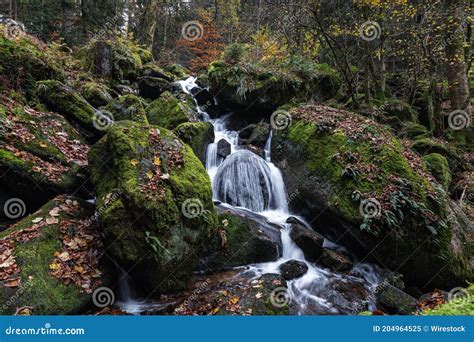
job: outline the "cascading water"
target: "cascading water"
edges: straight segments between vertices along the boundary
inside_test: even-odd
[[[288,294],[293,304],[299,314],[315,313],[324,314],[351,313],[360,309],[360,303],[349,303],[339,296],[332,288],[336,281],[363,286],[368,294],[367,304],[369,309],[374,309],[374,293],[379,281],[376,267],[368,264],[355,264],[350,274],[338,274],[332,272],[306,260],[303,252],[293,241],[290,236],[291,225],[285,222],[291,215],[288,209],[287,196],[283,179],[280,171],[271,161],[271,147],[272,131],[270,133],[264,149],[265,160],[248,150],[243,149],[238,146],[238,132],[226,129],[229,116],[224,116],[217,119],[211,119],[209,115],[202,110],[196,102],[198,110],[204,120],[213,123],[216,141],[208,145],[206,167],[212,182],[214,198],[229,205],[236,207],[242,207],[265,216],[270,222],[281,225],[282,254],[281,258],[275,261],[249,266],[247,272],[251,272],[257,277],[266,273],[280,273],[279,266],[285,262],[292,260],[304,262],[308,267],[306,274],[299,278],[288,281]],[[218,156],[217,143],[222,139],[226,140],[231,146],[231,154],[224,159]],[[197,87],[194,77],[180,82],[184,91],[191,94],[191,89]],[[325,246],[342,248],[325,239]],[[356,308],[351,312],[351,306]]]

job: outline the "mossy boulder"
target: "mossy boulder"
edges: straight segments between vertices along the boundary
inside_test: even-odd
[[[291,68],[250,65],[230,65],[222,61],[215,61],[209,65],[208,75],[211,92],[215,94],[222,104],[230,108],[246,109],[250,107],[263,110],[274,110],[278,107],[287,103],[294,99],[301,99],[314,98],[321,102],[334,97],[338,91],[341,83],[335,71],[330,68],[319,65],[311,64],[311,70],[303,73],[302,70],[295,70]]]
[[[86,138],[90,141],[94,142],[104,134],[103,130],[97,129],[101,127],[98,123],[98,111],[93,107],[77,92],[72,88],[58,81],[50,80],[37,82],[36,93],[42,102],[47,106],[49,110],[56,112],[62,115]]]
[[[409,121],[404,123],[403,123],[399,132],[398,133],[399,136],[403,138],[416,139],[428,138],[429,134],[430,134],[425,126],[422,125],[414,122]]]
[[[167,91],[171,91],[171,86],[170,82],[163,78],[147,76],[142,76],[138,80],[139,95],[144,98],[154,100],[160,97],[160,95]]]
[[[0,247],[2,251],[0,258],[0,314],[15,314],[18,308],[28,308],[31,315],[59,315],[84,313],[91,305],[91,294],[98,286],[107,284],[104,268],[100,258],[103,252],[98,225],[93,219],[94,209],[92,205],[73,197],[59,196],[45,205],[35,213],[23,219],[15,225],[0,233]]]
[[[173,82],[177,80],[175,75],[169,72],[168,72],[161,68],[157,65],[153,63],[149,63],[149,64],[144,65],[141,70],[141,76],[148,77],[160,78],[165,80],[169,82]]]
[[[97,207],[106,207],[100,214],[108,255],[112,256],[117,264],[132,276],[148,295],[157,295],[164,292],[174,292],[183,289],[197,262],[197,254],[216,227],[217,218],[212,201],[211,186],[209,178],[202,164],[189,147],[168,130],[129,121],[120,121],[110,128],[106,136],[93,146],[89,155],[89,161],[93,183],[97,191]],[[115,190],[122,195],[114,203],[107,206],[110,196]]]
[[[168,92],[164,92],[160,97],[149,104],[146,109],[146,114],[150,124],[155,125],[169,129],[174,129],[181,124],[192,121],[197,121],[197,115],[194,109],[194,102],[190,96],[177,97]]]
[[[219,222],[219,228],[212,237],[209,244],[206,249],[206,254],[200,262],[200,269],[207,271],[227,270],[237,266],[243,266],[256,263],[275,261],[280,257],[282,249],[280,233],[279,229],[267,223],[265,219],[256,215],[253,217],[247,217],[248,212],[243,212],[222,207],[218,207],[219,214],[218,218]]]
[[[84,99],[90,104],[96,108],[101,107],[106,105],[114,99],[110,93],[112,91],[106,86],[102,84],[93,82],[85,82],[81,87],[81,93]]]
[[[54,113],[37,111],[26,107],[19,103],[12,109],[0,106],[0,120],[2,124],[0,131],[0,188],[4,191],[16,196],[25,202],[28,211],[35,209],[57,194],[72,192],[81,187],[86,177],[87,156],[88,148],[79,134],[63,117]]]
[[[168,64],[163,67],[163,70],[175,76],[178,80],[182,80],[188,78],[191,74],[189,70],[182,66],[178,64]]]
[[[115,121],[129,120],[139,122],[144,124],[148,124],[148,121],[146,117],[145,106],[147,105],[145,101],[137,96],[132,94],[128,94],[119,97],[115,99],[107,105],[104,109],[112,114]]]
[[[390,269],[395,269],[404,275],[406,282],[421,287],[453,288],[474,276],[468,264],[467,238],[465,229],[452,230],[455,223],[448,218],[449,199],[444,191],[430,182],[432,178],[425,168],[420,158],[403,145],[384,127],[361,115],[324,106],[309,106],[297,107],[288,112],[293,122],[286,128],[276,132],[272,147],[272,159],[282,171],[289,194],[296,190],[301,194],[291,202],[290,206],[311,222],[317,218],[316,228],[332,241],[339,241],[359,256],[378,262]],[[450,244],[454,241],[465,241],[456,249]]]
[[[461,158],[458,153],[456,149],[442,142],[440,142],[434,139],[426,138],[416,140],[412,145],[411,148],[418,153],[423,156],[428,154],[435,153],[439,154],[443,156],[447,159],[451,169],[455,169],[461,166]]]
[[[207,146],[214,141],[214,128],[212,124],[208,122],[185,122],[187,123],[180,124],[175,130],[176,135],[184,142],[188,144],[191,147],[198,158],[205,164],[206,160],[206,156]]]
[[[443,156],[437,153],[432,153],[422,157],[423,160],[427,168],[441,185],[446,189],[448,189],[452,179],[451,170],[450,172],[449,165],[447,159]]]
[[[8,80],[9,84],[5,90],[17,87],[29,95],[33,94],[36,82],[40,80],[55,79],[61,80],[65,79],[65,75],[60,65],[43,45],[42,43],[28,36],[23,36],[16,39],[7,39],[4,35],[4,29],[0,24],[0,73],[5,80]],[[0,89],[6,83],[1,83]]]
[[[401,100],[393,99],[382,104],[379,108],[383,109],[384,114],[388,117],[396,118],[399,122],[418,122],[418,114],[416,110],[409,104]]]

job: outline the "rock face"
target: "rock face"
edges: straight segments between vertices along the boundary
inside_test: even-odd
[[[206,156],[207,146],[214,141],[214,128],[212,124],[208,122],[190,122],[188,123],[184,123],[178,126],[175,130],[175,132],[179,138],[189,145],[204,165],[206,161]]]
[[[127,120],[134,121],[145,124],[148,124],[148,121],[146,117],[145,107],[146,103],[144,100],[132,94],[128,94],[119,97],[115,99],[106,106],[105,110],[112,113],[114,120],[117,121]]]
[[[396,269],[403,274],[407,284],[425,287],[452,288],[473,277],[472,270],[468,264],[467,235],[462,229],[454,229],[455,222],[447,219],[449,200],[441,188],[431,185],[432,178],[424,168],[421,159],[405,147],[385,129],[369,119],[356,114],[322,106],[304,106],[288,111],[292,118],[292,124],[276,133],[272,145],[272,160],[281,169],[289,194],[297,189],[302,194],[289,203],[293,209],[301,214],[309,221],[318,220],[318,228],[328,239],[339,242],[361,257],[377,260],[390,269]],[[384,199],[376,194],[386,194]]]
[[[2,125],[0,131],[0,188],[2,193],[11,193],[11,197],[16,197],[22,200],[25,204],[27,212],[37,208],[56,195],[76,191],[85,181],[88,147],[75,129],[61,116],[54,113],[36,111],[30,108],[24,110],[22,105],[18,103],[18,109],[11,111],[0,104],[0,121]],[[2,209],[0,219],[4,212]]]
[[[296,71],[292,76],[272,70],[251,69],[235,65],[231,67],[223,61],[216,61],[210,64],[208,71],[211,92],[215,94],[220,102],[225,106],[232,108],[248,109],[249,106],[255,109],[268,110],[273,110],[295,98],[307,96],[315,98],[319,101],[323,101],[334,97],[337,93],[341,83],[335,71],[328,66],[318,65],[314,65],[314,71],[308,79],[302,79]],[[244,88],[241,86],[244,81],[247,86]]]
[[[97,223],[93,220],[94,209],[91,205],[72,197],[60,196],[46,204],[37,212],[25,218],[12,227],[0,233],[0,249],[3,253],[0,257],[0,314],[14,314],[17,308],[29,307],[31,315],[49,315],[82,314],[91,304],[91,292],[100,285],[108,286],[100,260],[103,251]]]
[[[213,271],[256,263],[275,261],[280,257],[282,248],[281,243],[280,231],[276,228],[266,223],[264,218],[256,215],[251,219],[243,215],[249,215],[248,212],[240,212],[235,209],[231,209],[223,207],[218,207],[219,215],[219,228],[212,240],[211,247],[204,258],[201,261],[201,265],[200,269]]]
[[[337,251],[330,249],[325,248],[323,253],[321,257],[321,262],[328,267],[334,271],[339,272],[344,272],[348,271],[352,268],[353,264],[350,258],[346,255]]]
[[[110,95],[111,90],[107,87],[101,84],[93,82],[86,82],[82,87],[82,91],[81,93],[85,100],[89,103],[96,108],[106,105],[113,100],[111,93]]]
[[[37,83],[36,93],[40,99],[44,102],[49,109],[62,115],[84,136],[90,141],[95,141],[103,135],[104,133],[97,124],[98,120],[98,113],[80,94],[70,87],[65,85],[58,81],[50,80],[46,81],[41,81]]]
[[[225,158],[229,155],[231,154],[231,147],[230,143],[226,140],[224,139],[222,139],[218,141],[217,146],[217,155],[221,157],[221,158]]]
[[[184,144],[168,130],[127,121],[117,123],[109,129],[106,136],[93,146],[89,155],[92,180],[97,192],[97,206],[105,208],[100,214],[100,221],[103,226],[108,255],[112,256],[117,264],[126,271],[131,271],[131,275],[147,294],[154,295],[165,292],[175,292],[183,288],[197,262],[196,254],[215,229],[217,219],[212,200],[210,180],[204,168],[189,146]],[[121,194],[113,203],[109,203],[115,192]]]
[[[291,228],[290,236],[295,243],[302,249],[306,259],[309,261],[314,262],[318,260],[321,256],[323,251],[323,247],[324,237],[320,234],[300,224],[296,223],[292,223]]]
[[[150,124],[160,126],[169,129],[174,129],[180,124],[192,121],[197,121],[196,114],[194,110],[194,103],[191,97],[187,96],[183,98],[179,98],[168,92],[164,92],[159,98],[150,103],[146,109],[147,117]]]
[[[302,276],[308,271],[308,267],[304,262],[295,260],[291,260],[282,264],[281,264],[279,268],[281,272],[281,274],[285,280],[290,280],[301,277]]]

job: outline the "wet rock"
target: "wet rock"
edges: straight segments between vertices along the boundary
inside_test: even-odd
[[[155,125],[169,129],[174,129],[181,124],[188,122],[195,122],[197,119],[193,100],[190,95],[178,96],[180,97],[174,95],[169,92],[164,92],[160,97],[150,103],[146,108],[146,113],[149,123]]]
[[[170,91],[171,87],[170,83],[166,80],[161,78],[145,76],[138,79],[139,96],[149,99],[154,100],[160,97],[160,95],[166,91]]]
[[[252,124],[246,127],[239,131],[239,145],[251,145],[260,148],[264,148],[269,136],[270,129],[270,125],[266,123],[262,123],[258,124]]]
[[[323,251],[323,247],[324,237],[320,234],[302,225],[294,223],[291,228],[290,236],[295,243],[302,249],[306,259],[309,261],[314,262],[319,259]]]
[[[135,90],[130,87],[131,86],[119,84],[114,87],[117,92],[121,95],[134,94],[136,93]]]
[[[342,253],[325,247],[323,253],[321,257],[321,262],[332,270],[338,272],[343,272],[348,271],[352,268],[353,264],[350,258],[346,255]]]
[[[409,295],[401,290],[386,282],[377,287],[376,292],[377,305],[381,307],[385,311],[390,314],[399,315],[399,314],[406,315],[412,314],[415,310],[415,306],[417,302],[415,298]]]
[[[281,243],[280,230],[266,223],[266,219],[256,214],[251,214],[247,211],[240,210],[223,207],[217,207],[219,214],[219,230],[215,234],[209,244],[205,257],[201,259],[199,269],[209,271],[219,270],[256,263],[275,261],[281,256]]]
[[[175,80],[175,76],[159,67],[155,64],[147,64],[142,68],[141,72],[141,76],[151,77],[156,78],[160,78],[165,80],[169,82],[174,82]]]
[[[369,295],[362,281],[358,280],[334,278],[327,284],[326,292],[327,300],[342,314],[353,314],[367,310],[369,302]]]
[[[285,280],[290,280],[301,277],[302,276],[308,271],[308,267],[304,262],[295,260],[291,260],[287,262],[286,262],[279,266],[282,275]]]
[[[219,116],[219,109],[215,101],[214,95],[207,89],[202,88],[196,87],[190,90],[199,105],[203,111],[209,114],[211,118],[215,118]]]
[[[145,111],[145,101],[137,96],[132,94],[128,94],[119,97],[115,99],[106,106],[105,110],[109,112],[113,115],[115,121],[129,120],[147,124],[148,122]]]
[[[179,125],[175,130],[175,132],[179,138],[189,145],[190,145],[194,152],[196,154],[204,165],[206,161],[206,154],[207,146],[214,141],[214,129],[213,125],[209,122],[189,122]]]
[[[219,157],[225,158],[229,155],[231,154],[231,147],[230,143],[226,140],[224,139],[222,139],[218,141],[217,146],[217,153]]]

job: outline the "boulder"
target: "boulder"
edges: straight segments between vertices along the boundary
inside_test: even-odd
[[[443,156],[437,153],[433,153],[423,156],[422,158],[427,168],[435,178],[446,190],[448,189],[452,179],[451,173],[447,159]]]
[[[4,81],[0,85],[0,90],[20,89],[28,95],[33,95],[35,87],[37,81],[51,79],[64,80],[66,77],[59,63],[53,54],[39,41],[26,36],[22,36],[15,39],[7,39],[4,35],[4,30],[0,30],[0,73]]]
[[[149,104],[146,109],[146,112],[149,123],[153,125],[157,125],[169,129],[174,129],[181,124],[192,121],[197,121],[196,113],[194,110],[194,102],[191,97],[187,96],[180,98],[177,97],[168,92],[164,92],[160,97]]]
[[[141,124],[129,121],[120,121],[110,128],[106,136],[93,146],[89,154],[89,161],[93,183],[97,192],[97,206],[106,208],[99,214],[108,255],[141,286],[144,293],[155,296],[165,292],[175,292],[183,289],[197,263],[197,254],[215,230],[217,219],[212,200],[211,184],[205,169],[190,147],[181,142],[175,135],[166,129]],[[113,192],[118,192],[122,195],[111,205],[107,205]]]
[[[262,123],[258,124],[252,124],[244,128],[239,131],[239,145],[249,145],[254,146],[258,148],[264,148],[269,136],[270,130],[270,125],[267,123]]]
[[[163,70],[174,75],[178,80],[183,80],[189,77],[191,72],[184,67],[178,64],[168,64],[163,67]]]
[[[144,98],[154,100],[160,97],[160,95],[167,91],[171,91],[171,86],[169,82],[165,79],[156,77],[145,76],[138,78],[139,95]]]
[[[231,154],[231,145],[227,140],[223,139],[222,139],[218,141],[217,146],[217,155],[221,157],[221,158],[225,158],[229,155]]]
[[[321,105],[307,105],[288,110],[293,122],[286,128],[275,132],[272,147],[272,160],[281,170],[289,194],[296,189],[302,194],[289,203],[291,208],[310,222],[317,218],[318,228],[324,236],[345,246],[359,257],[378,262],[390,269],[397,269],[403,276],[409,286],[446,288],[453,288],[473,278],[472,270],[469,266],[469,253],[467,244],[458,244],[457,241],[469,241],[465,231],[452,229],[456,223],[446,217],[450,201],[445,191],[431,183],[432,177],[426,170],[420,157],[413,153],[390,133],[388,129],[361,115]]]
[[[402,122],[418,122],[418,114],[414,108],[409,104],[403,101],[395,99],[385,102],[378,108],[383,109],[384,114],[389,117],[393,117],[397,119],[397,121]]]
[[[219,206],[219,228],[214,234],[211,244],[200,263],[200,269],[207,271],[223,270],[238,266],[243,266],[256,263],[275,261],[280,257],[282,249],[280,233],[279,229],[267,223],[265,218],[261,217],[256,214],[252,215],[247,211],[241,211]]]
[[[168,72],[167,72],[155,64],[147,64],[142,67],[141,72],[141,76],[156,78],[160,78],[165,80],[168,82],[173,82],[176,80],[174,75]]]
[[[52,80],[47,81],[41,81],[37,83],[36,93],[43,103],[45,103],[49,110],[56,112],[62,115],[86,138],[93,143],[104,134],[99,119],[99,114],[80,94],[70,87],[58,81]]]
[[[306,259],[309,261],[314,262],[320,258],[323,251],[323,247],[324,237],[320,234],[300,224],[296,223],[292,223],[291,227],[290,236],[295,243],[302,249]]]
[[[204,165],[205,165],[206,161],[206,156],[207,146],[214,141],[214,128],[212,124],[208,122],[187,122],[179,125],[175,130],[176,135],[184,142],[188,144]]]
[[[23,219],[15,225],[0,233],[0,249],[2,253],[0,257],[0,315],[15,314],[19,308],[33,315],[53,315],[84,314],[92,305],[92,293],[98,286],[107,286],[109,274],[105,270],[101,258],[104,252],[101,242],[99,227],[93,218],[94,210],[92,205],[73,197],[58,196],[33,214]]]
[[[147,124],[148,122],[146,115],[145,108],[146,103],[142,99],[137,96],[132,94],[128,94],[119,97],[115,99],[107,105],[104,109],[112,114],[115,121],[129,120]]]
[[[346,255],[335,250],[325,248],[321,257],[321,262],[332,270],[336,272],[344,272],[348,271],[352,269],[353,264],[350,258]]]
[[[411,147],[412,149],[422,156],[430,154],[435,153],[439,154],[445,157],[448,161],[450,167],[453,171],[462,167],[462,159],[459,155],[455,148],[454,148],[436,140],[428,138],[422,138],[424,139],[419,139],[414,142]]]
[[[376,294],[377,306],[384,310],[386,312],[393,315],[409,315],[414,313],[416,309],[417,300],[411,296],[399,289],[390,284],[386,283],[382,283],[382,284],[378,286],[375,292]]]
[[[87,153],[89,148],[75,129],[61,116],[54,113],[37,111],[17,103],[17,108],[12,111],[0,105],[0,119],[2,126],[0,133],[0,188],[2,193],[10,193],[12,198],[18,198],[23,202],[25,207],[22,213],[31,212],[56,195],[75,192],[84,184],[87,173]],[[0,220],[3,219],[3,209],[0,213]],[[84,194],[81,189],[80,194]]]
[[[93,82],[87,82],[81,86],[81,93],[84,99],[90,104],[96,108],[100,107],[105,106],[110,102],[111,102],[113,98],[110,92],[113,92],[108,87],[102,84]]]
[[[219,106],[218,108],[214,95],[206,88],[194,87],[196,88],[191,89],[191,92],[195,100],[196,100],[202,111],[208,113],[211,118],[217,118],[220,114]]]
[[[290,260],[280,265],[279,268],[281,274],[285,280],[290,280],[301,277],[308,271],[308,267],[304,262],[295,260]]]

